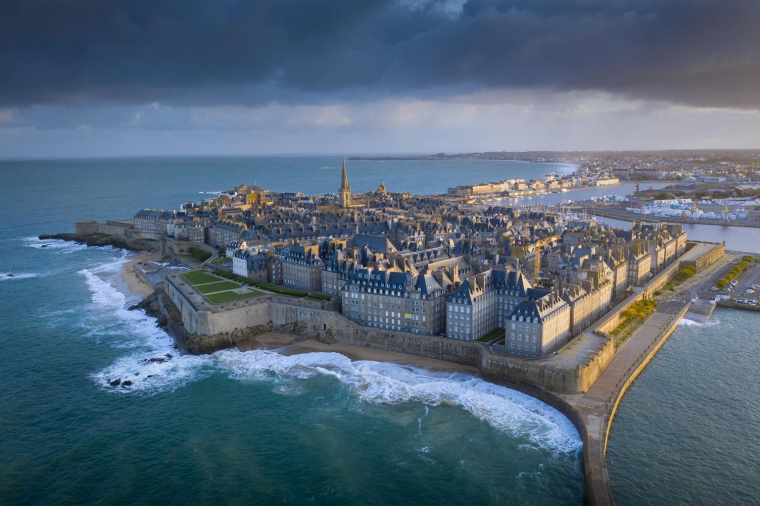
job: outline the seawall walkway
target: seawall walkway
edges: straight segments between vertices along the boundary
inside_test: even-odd
[[[677,300],[661,303],[652,316],[626,341],[589,390],[583,394],[559,396],[576,410],[585,424],[587,436],[584,447],[584,469],[588,503],[594,505],[614,505],[614,499],[608,473],[605,454],[609,432],[618,405],[623,395],[632,382],[670,335],[689,308],[691,302]]]

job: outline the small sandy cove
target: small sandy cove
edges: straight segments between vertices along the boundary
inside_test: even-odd
[[[127,262],[124,267],[124,272],[122,275],[123,280],[127,283],[130,291],[141,294],[145,298],[153,292],[152,286],[141,279],[135,272],[135,264],[140,262],[144,263],[150,261],[158,261],[161,257],[158,253],[152,252],[140,252]]]

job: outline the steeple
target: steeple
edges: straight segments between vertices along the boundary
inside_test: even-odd
[[[341,187],[339,188],[342,190],[349,190],[350,192],[350,185],[348,182],[345,158],[343,158],[342,175]]]
[[[341,207],[346,208],[351,207],[351,189],[350,185],[348,181],[346,168],[345,157],[343,160],[342,176],[341,185],[339,191],[339,195],[340,203]]]

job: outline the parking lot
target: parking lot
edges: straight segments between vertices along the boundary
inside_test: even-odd
[[[724,290],[717,289],[714,284],[722,275],[716,275],[711,281],[712,285],[706,285],[705,289],[714,296],[725,296],[739,303],[745,303],[749,305],[758,305],[760,298],[760,268],[757,263],[752,262],[745,271],[735,278],[731,285],[727,286]]]

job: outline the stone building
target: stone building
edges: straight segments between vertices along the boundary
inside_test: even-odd
[[[638,240],[630,244],[630,254],[628,260],[628,282],[629,286],[640,286],[646,283],[650,277],[651,263],[651,257],[643,242]]]
[[[144,209],[137,212],[133,218],[134,229],[143,232],[153,232],[166,233],[169,220],[173,220],[177,217],[175,211]]]
[[[432,274],[418,274],[411,268],[405,271],[395,268],[391,270],[367,267],[358,269],[351,276],[347,284],[341,290],[343,315],[362,325],[379,328],[397,330],[414,333],[436,335],[441,334],[445,328],[445,314],[444,310],[445,292]]]
[[[446,336],[451,338],[467,340],[475,340],[498,328],[504,328],[512,311],[522,302],[532,296],[539,297],[547,294],[549,290],[533,288],[521,271],[512,270],[500,270],[490,269],[490,270],[467,277],[449,298],[447,304]]]
[[[267,282],[267,255],[252,248],[239,248],[234,251],[233,256],[233,273],[254,280],[263,282]]]
[[[209,228],[209,242],[213,245],[217,245],[223,247],[229,243],[236,243],[240,242],[242,235],[247,229],[246,223],[227,220],[215,221]]]
[[[284,285],[305,291],[318,292],[322,291],[322,271],[324,263],[319,256],[319,246],[315,244],[306,245],[294,244],[282,255],[282,277]]]
[[[174,224],[173,235],[177,240],[198,243],[205,243],[205,227],[198,221],[191,222],[183,221]]]
[[[505,341],[509,353],[519,356],[534,358],[541,357],[552,353],[567,343],[570,336],[570,320],[571,310],[569,305],[554,291],[535,300],[525,300],[510,314]]]
[[[322,291],[327,294],[336,296],[340,295],[341,290],[348,281],[351,276],[361,265],[355,254],[355,250],[336,250],[325,263],[322,275]]]

